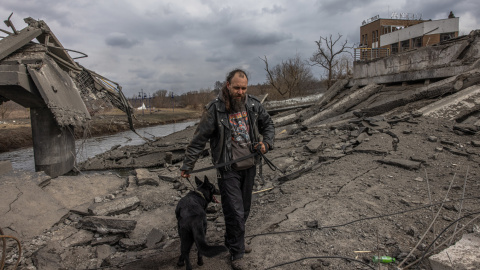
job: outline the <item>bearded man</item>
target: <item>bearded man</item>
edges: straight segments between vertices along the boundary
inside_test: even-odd
[[[193,170],[196,162],[205,148],[206,142],[210,142],[211,157],[214,165],[227,163],[249,155],[258,150],[264,153],[273,149],[273,144],[275,131],[273,121],[257,98],[247,94],[248,78],[246,72],[240,69],[236,69],[227,74],[226,82],[217,98],[207,105],[192,139],[186,150],[183,166],[180,168],[182,177],[190,177],[189,172]],[[251,248],[245,244],[245,224],[250,212],[252,193],[256,171],[256,164],[261,160],[257,155],[252,157],[217,169],[217,178],[221,196],[222,207],[225,219],[226,230],[225,237],[225,246],[229,249],[233,269],[247,269],[244,254],[251,252]]]

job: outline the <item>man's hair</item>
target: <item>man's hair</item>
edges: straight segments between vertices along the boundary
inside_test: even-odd
[[[248,82],[248,76],[244,70],[240,69],[237,68],[229,72],[226,77],[225,83],[222,88],[221,90],[225,103],[226,109],[227,111],[231,111],[231,100],[229,91],[227,87],[227,81],[230,85],[231,84],[232,78],[236,75],[234,74],[240,73],[239,77],[240,76],[241,77],[245,76]]]

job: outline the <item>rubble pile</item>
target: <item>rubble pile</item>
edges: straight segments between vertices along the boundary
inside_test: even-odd
[[[338,81],[312,106],[290,110],[274,116],[276,127],[275,149],[267,153],[268,158],[285,173],[261,166],[256,179],[252,210],[247,223],[247,241],[254,251],[245,256],[251,269],[264,269],[282,266],[281,269],[368,269],[361,262],[375,268],[380,267],[371,260],[373,255],[394,257],[397,261],[381,269],[462,269],[475,269],[479,263],[475,253],[458,251],[463,244],[456,245],[454,254],[462,254],[468,258],[445,259],[440,253],[466,235],[469,244],[479,238],[480,232],[480,181],[479,92],[480,74],[475,60],[470,69],[457,75],[435,81],[387,85],[374,84],[358,87],[346,80]],[[51,178],[44,175],[22,175],[7,172],[0,182],[0,212],[3,218],[0,223],[5,233],[20,237],[24,253],[20,256],[14,242],[8,241],[6,264],[11,268],[18,257],[24,269],[178,269],[175,264],[179,254],[179,242],[174,211],[177,201],[193,189],[191,182],[178,176],[183,150],[191,138],[194,126],[142,146],[117,147],[80,165],[79,175]],[[220,205],[211,205],[208,210],[208,242],[223,243],[224,222]],[[227,254],[205,260],[204,269],[229,269],[228,258]],[[109,168],[126,168],[127,175],[88,172],[87,168],[98,170]],[[211,166],[208,145],[204,157],[197,162],[196,169]],[[41,210],[54,204],[47,219]],[[38,206],[24,197],[36,194]],[[211,179],[215,179],[216,171],[202,172]],[[37,226],[28,226],[34,219]],[[445,268],[431,268],[438,264]]]

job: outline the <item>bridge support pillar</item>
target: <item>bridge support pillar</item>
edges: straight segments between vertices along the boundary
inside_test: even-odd
[[[43,171],[48,175],[55,177],[66,173],[73,169],[75,160],[75,145],[74,130],[73,126],[65,127],[58,126],[53,114],[49,108],[30,108],[33,144],[35,164],[35,171]]]

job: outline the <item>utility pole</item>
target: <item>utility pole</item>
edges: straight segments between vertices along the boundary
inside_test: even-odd
[[[148,95],[148,100],[150,115],[152,112],[152,103],[151,105],[152,101],[152,97],[150,93]]]
[[[142,115],[144,115],[144,105],[143,101],[145,97],[146,98],[147,97],[146,93],[143,92],[143,89],[141,89],[141,91],[139,93],[138,97],[141,98],[141,102],[142,106],[141,104],[142,111]]]
[[[174,113],[175,103],[173,91],[171,95],[172,101],[172,105],[173,111]]]

